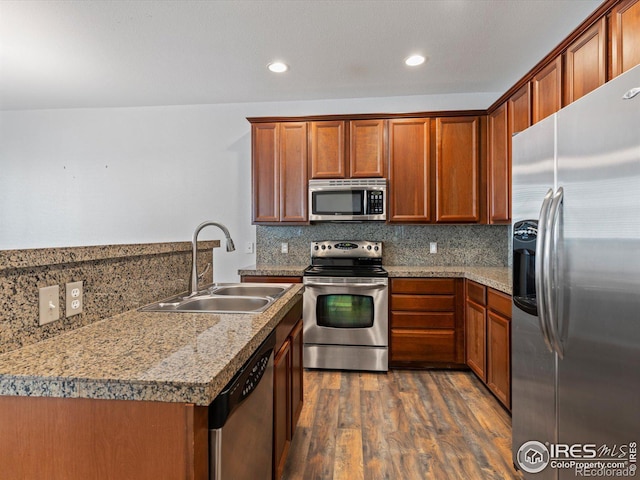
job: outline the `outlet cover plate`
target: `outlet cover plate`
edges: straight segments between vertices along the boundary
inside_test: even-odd
[[[83,309],[83,281],[79,281],[77,282],[71,282],[66,284],[66,307],[65,311],[66,313],[66,317],[70,317],[82,313]]]
[[[39,288],[39,325],[41,326],[59,319],[60,317],[59,288],[58,284],[53,286]]]

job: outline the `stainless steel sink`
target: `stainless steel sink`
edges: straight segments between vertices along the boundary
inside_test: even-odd
[[[268,308],[283,294],[290,288],[292,284],[217,284],[192,296],[185,294],[174,296],[141,308],[140,311],[198,313],[259,313],[264,311]]]
[[[222,312],[260,312],[267,308],[273,301],[273,299],[257,297],[235,297],[231,296],[221,297],[214,296],[210,297],[195,298],[184,302],[176,307],[176,311],[196,312],[211,311]]]
[[[233,296],[248,296],[255,297],[253,296],[266,297],[275,297],[279,296],[291,286],[275,286],[258,284],[254,285],[246,285],[241,285],[216,287],[211,292],[216,295]]]

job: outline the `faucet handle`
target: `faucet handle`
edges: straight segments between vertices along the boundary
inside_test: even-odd
[[[207,263],[205,269],[197,276],[198,280],[198,284],[202,280],[205,275],[211,268],[211,263]]]

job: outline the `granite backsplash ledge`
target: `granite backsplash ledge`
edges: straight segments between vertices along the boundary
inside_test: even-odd
[[[191,264],[191,242],[173,242],[166,243],[18,250],[0,250],[0,353],[8,352],[141,306],[156,300],[187,290]],[[53,285],[59,285],[60,319],[44,326],[39,326],[39,288]],[[65,283],[83,280],[83,313],[66,318],[65,305]],[[220,246],[218,241],[199,242],[199,271],[212,262],[212,249]],[[212,268],[204,281],[211,282]]]
[[[367,240],[383,242],[383,261],[385,265],[406,265],[439,266],[470,265],[492,267],[503,267],[509,265],[509,248],[510,226],[506,225],[392,225],[371,222],[358,224],[342,223],[320,223],[307,226],[256,226],[257,265],[302,265],[309,264],[310,256],[310,242],[321,240]],[[437,242],[438,253],[434,254],[429,253],[429,242]],[[280,253],[282,242],[288,243],[289,254]]]

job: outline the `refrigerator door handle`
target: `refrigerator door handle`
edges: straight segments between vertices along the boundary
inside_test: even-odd
[[[557,254],[558,250],[557,239],[557,231],[562,203],[563,203],[563,188],[560,186],[553,197],[549,211],[548,222],[545,234],[545,243],[543,260],[545,263],[544,269],[546,273],[545,278],[546,283],[544,293],[546,295],[545,302],[548,309],[547,322],[547,328],[552,346],[555,351],[562,360],[563,356],[563,346],[560,339],[558,325],[558,298],[557,291],[561,286],[558,280],[557,261]]]
[[[546,236],[548,216],[553,194],[553,190],[549,189],[543,200],[538,223],[538,240],[536,246],[535,269],[535,283],[539,325],[542,333],[543,339],[550,352],[554,352],[551,342],[548,330],[548,325],[546,285],[547,285],[545,268],[546,264],[544,260],[546,253]]]

